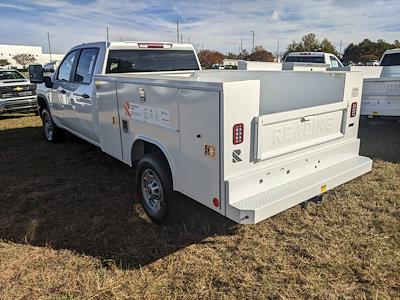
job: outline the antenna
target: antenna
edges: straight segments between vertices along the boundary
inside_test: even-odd
[[[177,28],[176,26],[177,34],[177,43],[179,43],[179,22],[177,18],[176,23]]]
[[[254,47],[255,49],[254,42],[254,37],[255,31],[253,30],[249,31],[252,32],[252,52],[254,52]]]
[[[108,43],[109,41],[109,27],[107,24],[106,29],[106,39]]]
[[[50,40],[50,36],[49,32],[47,32],[48,42],[49,52],[50,58],[50,62],[52,62],[51,46]]]

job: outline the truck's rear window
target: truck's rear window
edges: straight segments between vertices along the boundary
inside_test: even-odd
[[[286,56],[285,62],[292,62],[309,63],[325,63],[324,56],[288,56],[287,58]]]
[[[187,50],[110,50],[109,53],[106,69],[106,73],[120,73],[143,72],[171,71],[188,70],[198,70],[199,68],[196,57],[193,51]]]
[[[21,79],[25,79],[19,72],[13,71],[0,71],[0,80],[8,80]]]
[[[384,56],[382,61],[380,65],[383,66],[391,66],[400,65],[400,53],[394,53],[392,54],[387,54]]]

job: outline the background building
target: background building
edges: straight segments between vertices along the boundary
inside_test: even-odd
[[[63,59],[64,54],[51,54],[51,61],[50,58],[50,54],[42,52],[42,47],[38,46],[13,45],[8,45],[0,44],[0,60],[6,59],[11,65],[5,67],[12,68],[22,68],[23,66],[17,63],[13,58],[16,54],[32,54],[36,61],[34,62],[43,65],[52,61],[59,61]]]

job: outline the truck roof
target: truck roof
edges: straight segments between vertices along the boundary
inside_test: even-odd
[[[400,48],[396,48],[394,49],[386,50],[383,55],[389,54],[400,53]]]
[[[168,42],[141,41],[133,41],[113,42],[102,41],[98,42],[84,43],[73,48],[80,48],[83,46],[89,47],[91,46],[104,47],[105,43],[107,48],[116,50],[133,49],[144,49],[142,50],[151,49],[156,49],[163,50],[161,49],[170,50],[194,50],[193,44],[184,44]]]

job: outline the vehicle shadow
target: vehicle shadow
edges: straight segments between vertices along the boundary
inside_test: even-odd
[[[230,235],[236,233],[237,227],[234,223],[187,198],[189,206],[185,211],[190,211],[178,224],[163,226],[151,223],[136,200],[134,184],[134,170],[104,153],[99,149],[68,134],[65,143],[52,145],[43,139],[41,129],[36,127],[26,128],[0,131],[0,230],[0,239],[39,246],[49,246],[55,249],[66,249],[83,254],[98,257],[105,263],[114,262],[119,268],[138,268],[190,245],[207,242],[207,237],[218,235]]]
[[[360,119],[359,136],[361,141],[360,154],[375,159],[381,159],[385,161],[396,163],[400,163],[400,119],[390,118],[379,118],[369,119],[364,117]]]

